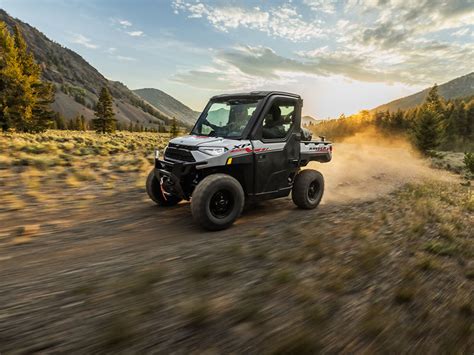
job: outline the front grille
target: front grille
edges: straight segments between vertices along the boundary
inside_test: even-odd
[[[172,160],[190,162],[195,162],[195,160],[191,152],[187,150],[175,148],[170,146],[166,149],[164,156],[165,160]]]
[[[177,148],[187,150],[198,150],[198,146],[192,146],[179,144],[173,143],[169,143],[169,147]]]

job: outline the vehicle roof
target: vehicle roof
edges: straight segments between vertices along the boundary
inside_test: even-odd
[[[234,98],[249,97],[254,97],[261,98],[272,95],[279,95],[291,97],[296,98],[301,98],[300,95],[292,93],[279,91],[253,91],[251,92],[239,93],[225,94],[217,95],[212,97],[211,100],[230,99]]]

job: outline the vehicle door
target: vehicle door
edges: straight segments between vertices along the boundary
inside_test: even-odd
[[[255,195],[277,193],[281,192],[284,194],[291,189],[294,176],[298,168],[299,157],[300,153],[300,142],[301,138],[300,131],[301,109],[302,103],[301,99],[281,96],[272,96],[265,105],[257,123],[252,142],[254,158],[254,189]]]

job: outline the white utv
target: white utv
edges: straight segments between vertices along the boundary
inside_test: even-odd
[[[219,230],[229,227],[241,213],[245,203],[288,196],[291,192],[294,203],[300,208],[309,209],[315,208],[320,202],[324,191],[324,180],[322,174],[315,170],[301,169],[311,161],[328,162],[332,160],[332,145],[321,136],[319,141],[312,141],[309,131],[301,128],[301,111],[303,101],[299,95],[282,92],[272,91],[222,95],[212,97],[197,121],[189,135],[172,139],[164,150],[162,158],[159,151],[155,151],[155,166],[147,178],[146,189],[150,198],[160,206],[174,206],[182,200],[191,200],[191,209],[194,220],[205,228],[211,230]]]

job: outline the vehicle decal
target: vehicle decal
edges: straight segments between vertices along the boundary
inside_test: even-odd
[[[249,153],[256,152],[254,153],[260,152],[267,151],[270,149],[268,148],[257,148],[253,149],[253,148],[249,146],[244,148],[242,147],[235,148],[230,151],[230,153],[238,153],[242,152]]]
[[[324,152],[330,152],[330,148],[326,146],[317,146],[315,147],[309,147],[309,151]]]

